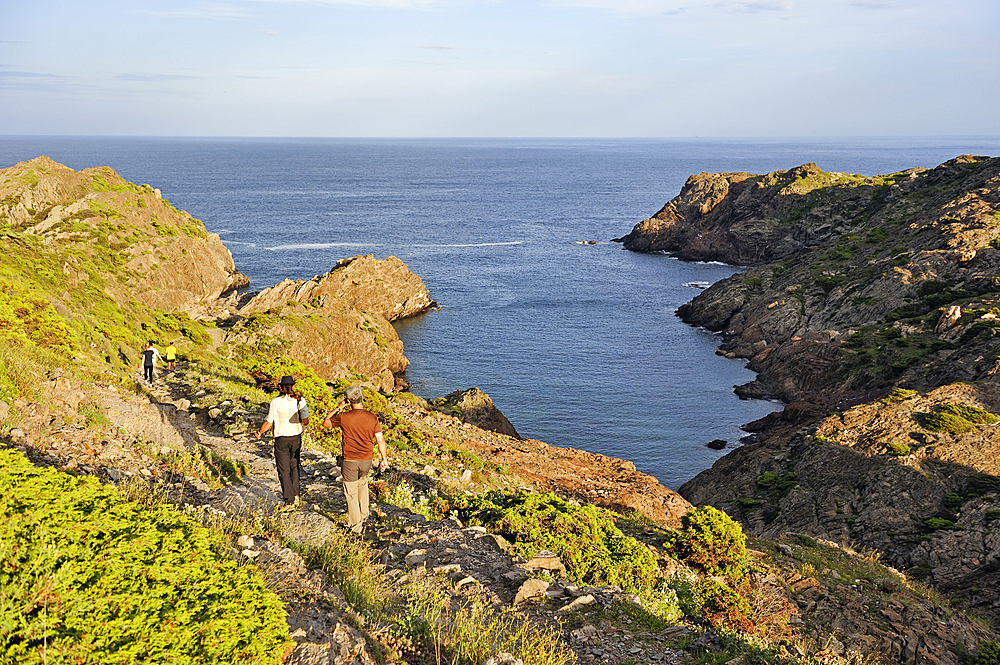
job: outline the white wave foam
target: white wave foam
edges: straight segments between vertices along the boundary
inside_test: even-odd
[[[701,289],[705,289],[711,286],[711,282],[705,281],[690,281],[682,284],[681,286]]]
[[[328,249],[338,247],[348,247],[365,248],[376,247],[377,245],[370,243],[307,243],[305,244],[293,244],[268,247],[263,248],[271,251],[311,249]]]
[[[524,244],[523,241],[510,241],[508,242],[478,243],[458,244],[420,244],[412,245],[412,247],[427,248],[450,248],[473,247],[509,246]]]

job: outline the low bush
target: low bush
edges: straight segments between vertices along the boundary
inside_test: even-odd
[[[940,408],[940,412],[954,415],[974,424],[983,424],[992,425],[997,423],[1000,419],[996,415],[978,407],[954,404],[945,404]]]
[[[788,495],[794,487],[799,485],[794,472],[788,472],[782,475],[769,471],[763,473],[756,481],[757,488],[766,492],[776,499],[781,499]]]
[[[112,488],[104,487],[94,478],[81,479],[54,470],[33,467],[20,453],[0,450],[0,485],[6,489],[0,499],[0,596],[5,600],[0,606],[0,661],[15,663],[69,662],[193,664],[243,662],[279,664],[289,644],[281,600],[268,590],[254,568],[239,564],[216,552],[223,546],[205,527],[168,504],[142,505],[121,500]]]
[[[578,506],[571,504],[552,493],[532,494],[523,491],[511,494],[493,492],[467,498],[467,503],[458,510],[463,522],[487,526],[508,540],[518,554],[529,559],[543,549],[556,553],[567,568],[567,577],[576,583],[596,586],[614,584],[627,591],[644,594],[654,587],[658,576],[656,557],[644,546],[634,539],[626,536],[616,527],[613,514],[592,505]]]
[[[976,648],[975,658],[973,662],[977,665],[1000,665],[1000,646],[997,642],[986,640],[979,642]]]
[[[913,416],[920,426],[929,431],[941,433],[949,433],[955,435],[960,435],[972,430],[973,424],[964,418],[950,413],[939,412],[935,413],[915,412]]]
[[[905,456],[911,454],[911,449],[908,445],[898,442],[889,442],[887,445],[887,454],[894,456]]]
[[[701,570],[710,575],[720,575],[733,579],[740,579],[748,566],[748,555],[746,547],[746,537],[739,525],[723,512],[711,506],[703,506],[690,511],[682,517],[683,530],[672,545],[672,550],[687,564]]]
[[[751,610],[749,602],[741,594],[714,578],[705,578],[697,583],[695,587],[700,601],[702,617],[710,623],[714,628],[725,628],[747,632],[754,627],[748,618]]]

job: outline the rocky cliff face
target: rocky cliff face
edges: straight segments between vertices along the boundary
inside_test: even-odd
[[[393,256],[378,261],[370,254],[340,260],[331,271],[307,281],[287,279],[252,296],[249,300],[241,301],[239,312],[244,315],[293,304],[301,304],[320,309],[349,307],[372,313],[391,321],[415,315],[428,310],[435,304],[419,276],[409,270],[405,263]]]
[[[144,305],[170,311],[184,310],[193,316],[202,315],[221,296],[248,284],[247,278],[236,269],[231,255],[216,234],[208,233],[201,222],[185,212],[174,209],[152,186],[129,183],[107,166],[76,172],[43,156],[0,171],[0,219],[26,234],[41,237],[46,245],[67,253],[63,268],[73,285],[85,282],[96,276],[102,278],[105,292],[123,306],[133,298]],[[91,275],[90,264],[100,266],[99,275]]]
[[[736,390],[743,397],[776,397],[789,403],[784,412],[750,425],[759,442],[738,449],[682,487],[680,493],[696,505],[710,503],[738,516],[752,533],[772,537],[790,530],[878,549],[889,562],[925,578],[993,616],[999,606],[995,593],[972,593],[976,578],[994,574],[1000,546],[992,534],[990,503],[1000,497],[996,456],[1000,442],[991,413],[1000,411],[997,376],[1000,353],[1000,159],[964,156],[930,170],[918,169],[873,178],[821,172],[814,164],[766,175],[733,174],[692,176],[680,195],[623,239],[629,249],[672,251],[684,258],[724,260],[753,267],[709,288],[677,312],[685,321],[722,333],[721,354],[747,358],[758,379]]]

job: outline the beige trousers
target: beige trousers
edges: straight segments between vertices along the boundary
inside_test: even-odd
[[[368,473],[372,465],[372,461],[357,461],[345,460],[342,470],[343,487],[348,509],[348,527],[357,534],[361,534],[363,525],[369,515],[369,502]]]

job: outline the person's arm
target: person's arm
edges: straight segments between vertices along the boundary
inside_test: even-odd
[[[264,422],[260,428],[255,434],[255,438],[259,440],[263,434],[267,432],[270,428],[274,420],[274,408],[273,403],[269,406],[268,414]]]
[[[299,408],[298,410],[300,423],[303,427],[307,426],[309,422],[309,413],[308,406],[304,399],[300,399],[297,405]]]
[[[327,429],[334,427],[332,420],[343,407],[347,404],[346,400],[339,404],[331,411],[327,413],[323,422],[322,426]]]
[[[384,472],[388,468],[389,463],[386,444],[382,432],[376,432],[374,436],[377,442],[380,456],[379,468],[380,472]]]

